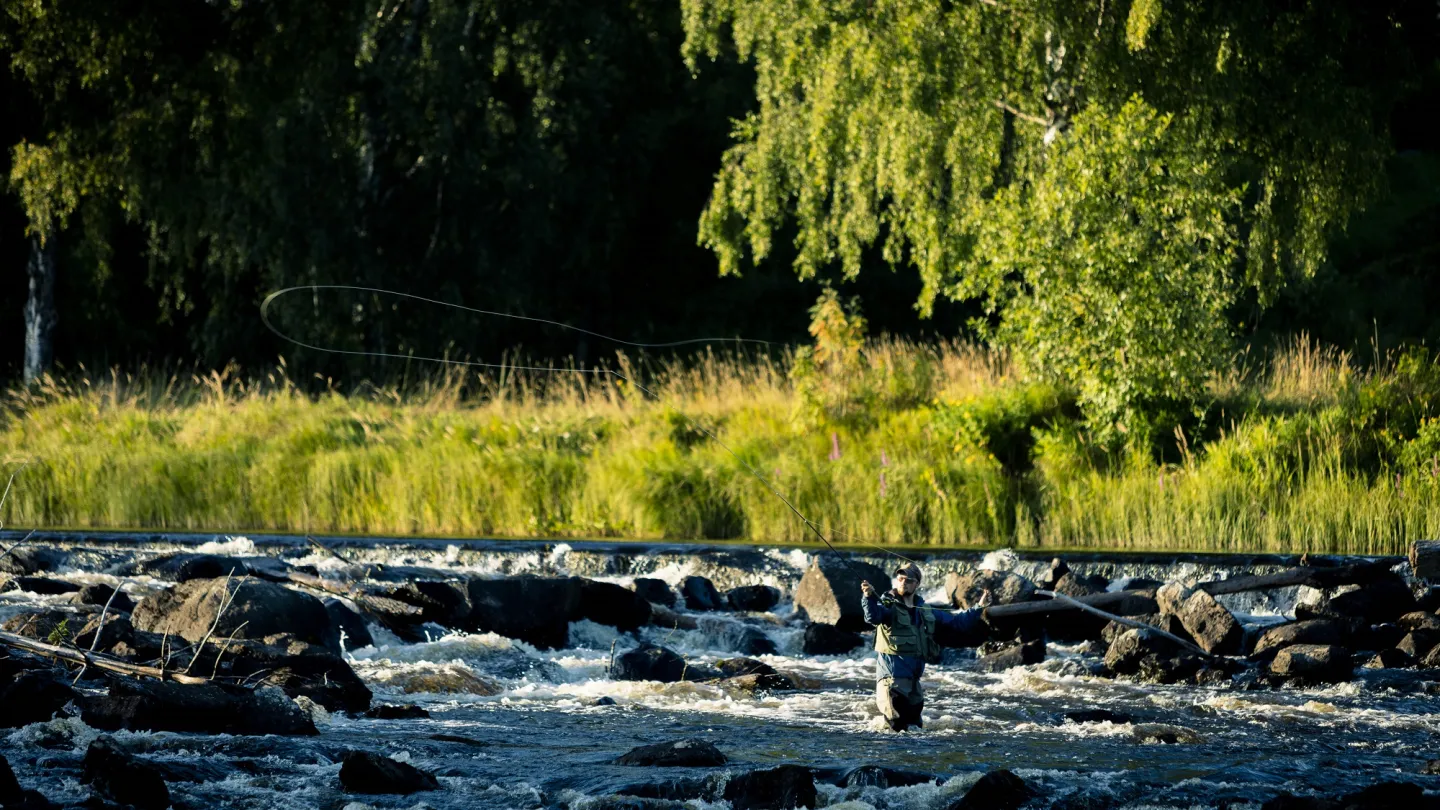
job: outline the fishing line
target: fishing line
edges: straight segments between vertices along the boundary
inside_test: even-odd
[[[590,336],[624,346],[645,349],[655,349],[724,342],[770,346],[775,344],[769,341],[739,338],[698,338],[669,342],[651,343],[628,341],[553,320],[470,307],[438,299],[378,288],[354,285],[299,285],[276,290],[266,296],[260,306],[260,317],[267,329],[286,342],[314,351],[340,355],[387,358],[406,361],[417,361],[480,368],[551,373],[576,373],[614,376],[659,402],[664,402],[658,394],[619,371],[604,367],[559,369],[552,367],[528,366],[376,351],[338,349],[304,342],[283,332],[271,321],[269,308],[275,300],[290,293],[307,290],[313,293],[330,290],[371,293],[406,299],[481,315],[552,326]],[[709,437],[739,462],[797,517],[838,559],[844,559],[816,523],[803,514],[775,485],[714,433],[677,409],[676,413],[691,427]],[[916,562],[897,552],[867,543],[858,543],[910,562]]]

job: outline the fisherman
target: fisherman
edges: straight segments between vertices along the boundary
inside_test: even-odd
[[[868,581],[861,582],[863,615],[865,623],[876,627],[877,675],[876,704],[892,730],[901,731],[911,726],[922,727],[921,713],[924,702],[920,681],[926,664],[939,662],[942,645],[936,634],[950,642],[944,646],[973,646],[984,640],[987,632],[981,608],[956,612],[927,607],[916,596],[922,577],[919,567],[908,561],[894,572],[893,589],[880,596]]]

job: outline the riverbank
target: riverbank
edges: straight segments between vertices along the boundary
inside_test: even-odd
[[[815,540],[804,525],[745,465],[762,474],[833,540],[882,544],[1175,551],[1402,554],[1409,541],[1440,534],[1440,374],[1432,361],[1411,354],[1362,370],[1347,356],[1303,343],[1212,382],[1210,398],[1138,450],[1096,450],[1068,392],[1018,378],[1004,358],[967,346],[878,342],[866,347],[856,374],[836,381],[793,376],[789,358],[709,356],[689,366],[618,364],[625,376],[645,375],[655,399],[621,379],[573,374],[487,377],[454,372],[399,389],[305,392],[278,369],[264,378],[127,376],[59,381],[6,396],[0,439],[5,474],[21,469],[0,518],[9,526],[583,538]]]

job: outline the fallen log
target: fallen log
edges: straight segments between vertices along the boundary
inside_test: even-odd
[[[1156,634],[1169,640],[1206,658],[1217,658],[1221,657],[1206,651],[1194,643],[1153,625],[1106,612],[1067,595],[1050,591],[1036,591],[1040,594],[1069,605],[1074,608],[1091,613],[1123,625],[1130,626],[1145,632]]]
[[[1201,583],[1194,587],[1214,596],[1274,588],[1304,585],[1320,588],[1328,588],[1348,584],[1361,584],[1377,580],[1389,572],[1392,562],[1383,560],[1329,568],[1305,566],[1269,574],[1241,576]],[[1071,600],[1048,599],[989,607],[985,609],[985,617],[1000,619],[1038,615],[1067,610],[1081,609],[1081,605],[1099,608],[1122,606],[1127,599],[1154,597],[1155,590],[1142,589],[1111,592],[1081,597]]]
[[[49,658],[135,677],[150,677],[162,680],[169,680],[184,684],[208,684],[212,679],[168,671],[160,668],[138,665],[100,654],[69,648],[61,647],[0,630],[0,645]]]

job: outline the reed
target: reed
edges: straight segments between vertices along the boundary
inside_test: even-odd
[[[1415,538],[1440,536],[1440,424],[1440,374],[1428,357],[1407,355],[1360,368],[1349,355],[1301,339],[1260,360],[1244,357],[1214,382],[1206,416],[1149,447],[1111,453],[1091,446],[1068,391],[1019,377],[1005,356],[965,343],[918,344],[884,338],[866,343],[856,366],[822,384],[793,378],[794,357],[711,352],[684,361],[615,355],[611,366],[652,391],[606,374],[476,372],[453,366],[391,386],[292,380],[283,363],[266,374],[137,371],[66,375],[5,394],[0,422],[0,474],[29,459],[0,515],[6,526],[549,537],[730,538],[801,543],[815,538],[768,487],[775,486],[835,542],[1152,550],[1400,553]]]

